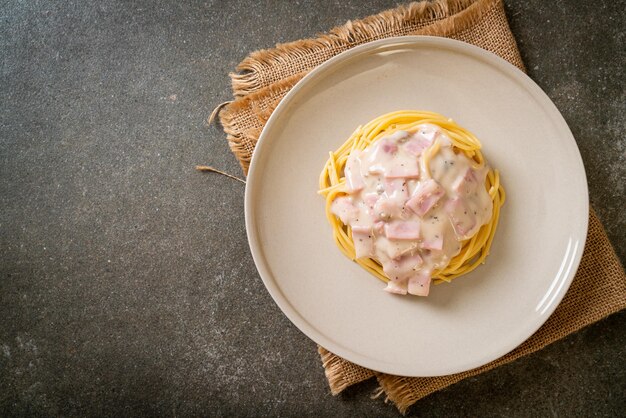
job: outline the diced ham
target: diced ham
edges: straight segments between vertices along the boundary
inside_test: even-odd
[[[346,196],[342,196],[336,198],[331,205],[331,212],[335,215],[346,225],[348,225],[357,218],[359,211],[357,207],[352,203],[352,199]]]
[[[415,191],[413,197],[405,205],[422,217],[436,204],[445,193],[445,191],[434,179],[427,179],[422,182]]]
[[[344,171],[346,182],[348,192],[352,193],[363,189],[365,185],[363,177],[361,173],[361,163],[359,158],[360,154],[358,151],[353,151],[348,157]]]
[[[380,140],[380,150],[381,148],[384,153],[390,154],[394,154],[398,151],[398,147],[397,145],[392,139],[388,138],[385,138]]]
[[[462,196],[471,194],[477,189],[478,185],[478,180],[475,174],[475,172],[472,168],[468,168],[464,175],[459,177],[453,182],[452,187],[455,192]]]
[[[370,150],[363,152],[364,156],[364,165],[368,166],[368,173],[385,173],[387,165],[393,165],[393,161],[398,149],[397,143],[387,138],[382,138],[374,144]]]
[[[377,220],[381,220],[386,221],[394,217],[398,217],[402,212],[403,203],[403,199],[380,198],[376,203],[374,207],[374,215]]]
[[[360,233],[369,234],[371,235],[372,230],[372,226],[364,225],[352,225],[351,228],[353,233]]]
[[[409,153],[415,156],[420,156],[423,151],[431,145],[431,142],[421,137],[416,136],[412,136],[404,145],[404,149]]]
[[[396,280],[406,278],[414,275],[417,270],[423,265],[423,261],[419,254],[414,254],[412,255],[406,255],[397,260],[392,259],[382,263],[383,269],[388,278]]]
[[[377,201],[382,197],[377,193],[368,193],[363,195],[363,201],[367,208],[371,210],[373,210]]]
[[[404,286],[391,280],[387,283],[387,287],[384,290],[392,294],[405,295],[407,294],[406,283],[402,283],[404,284]]]
[[[385,179],[414,179],[419,178],[420,174],[417,159],[413,160],[406,160],[403,165],[395,166],[391,167],[385,171]]]
[[[444,236],[440,235],[438,236],[440,237],[429,240],[424,240],[421,245],[421,248],[431,250],[442,250],[443,248],[443,237]]]
[[[404,151],[400,152],[397,136],[401,137],[397,132],[389,136],[381,139],[371,146],[371,148],[366,150],[361,153],[364,170],[371,174],[384,174],[386,178],[394,179],[405,178],[419,178],[420,173],[417,158]]]
[[[403,240],[415,240],[419,239],[420,235],[420,223],[415,221],[393,221],[385,225],[385,235],[388,239]]]
[[[475,231],[476,226],[476,218],[466,203],[464,199],[457,197],[448,201],[445,206],[445,209],[449,216],[453,226],[455,233],[459,239],[466,239],[472,236]]]
[[[420,296],[428,296],[430,287],[431,279],[431,272],[427,271],[421,271],[416,274],[408,279],[408,293],[413,295]]]
[[[370,228],[353,226],[352,229],[352,236],[354,244],[356,254],[356,258],[371,257],[375,257],[375,252],[374,239]]]
[[[432,125],[424,125],[416,132],[406,141],[404,145],[404,149],[409,153],[417,157],[417,156],[421,155],[423,151],[431,145],[438,136],[440,132],[436,126]]]

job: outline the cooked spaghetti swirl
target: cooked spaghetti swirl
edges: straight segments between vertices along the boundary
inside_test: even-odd
[[[487,166],[481,151],[481,144],[474,135],[451,120],[437,113],[422,111],[401,110],[389,113],[378,117],[363,126],[359,126],[354,132],[337,150],[330,152],[319,179],[319,193],[326,198],[326,216],[332,227],[334,240],[343,254],[383,281],[390,282],[380,261],[370,257],[357,258],[350,225],[344,224],[331,210],[334,201],[339,197],[349,195],[345,175],[346,164],[351,153],[355,151],[362,151],[379,141],[399,131],[413,133],[423,124],[434,125],[447,135],[455,153],[462,153],[470,160],[473,167],[478,170],[486,170],[484,186],[492,202],[491,216],[487,222],[481,226],[474,235],[460,241],[460,251],[452,257],[445,266],[434,270],[431,275],[435,282],[448,281],[471,271],[484,262],[489,252],[499,220],[500,210],[505,200],[505,191],[501,184],[498,171]],[[424,151],[421,157],[425,169],[429,170],[430,162],[439,150],[439,144],[435,142]]]

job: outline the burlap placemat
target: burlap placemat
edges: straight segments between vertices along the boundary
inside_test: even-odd
[[[440,0],[433,2],[421,2],[399,7],[358,21],[350,22],[314,39],[302,40],[280,45],[273,49],[254,52],[244,59],[231,76],[235,100],[227,105],[219,115],[231,148],[246,174],[252,153],[263,126],[278,103],[296,82],[316,66],[339,53],[362,43],[387,37],[418,34],[449,37],[467,42],[493,52],[524,71],[524,66],[506,18],[502,0]],[[468,377],[479,374],[536,351],[584,327],[626,307],[626,280],[623,269],[595,213],[591,210],[589,218],[589,230],[585,249],[580,266],[571,287],[555,312],[539,330],[518,348],[499,359],[479,368],[459,374],[433,378],[408,378],[377,373],[351,363],[319,347],[323,365],[332,393],[337,394],[347,387],[373,377],[378,379],[380,389],[403,413],[420,398]]]

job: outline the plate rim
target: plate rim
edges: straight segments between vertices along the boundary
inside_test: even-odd
[[[257,270],[267,290],[284,315],[304,334],[314,342],[341,357],[356,364],[379,372],[411,377],[431,377],[447,375],[473,370],[500,358],[515,349],[531,337],[542,326],[558,307],[569,288],[578,269],[585,247],[588,230],[589,198],[587,177],[579,148],[569,126],[556,106],[546,93],[525,73],[512,64],[491,52],[476,46],[460,41],[448,38],[419,35],[412,35],[387,38],[366,43],[347,50],[333,57],[316,67],[295,84],[275,108],[263,128],[252,155],[245,188],[244,204],[246,233],[249,247]],[[495,357],[463,369],[447,370],[441,373],[428,375],[399,372],[396,367],[386,368],[387,362],[361,355],[334,343],[332,339],[311,326],[306,320],[291,304],[278,288],[268,267],[264,261],[263,250],[256,229],[256,221],[253,216],[253,207],[252,194],[262,176],[257,171],[258,161],[268,141],[264,141],[268,131],[282,112],[308,83],[336,65],[371,50],[394,44],[399,45],[412,45],[421,44],[435,46],[442,46],[448,49],[459,50],[486,61],[491,65],[515,79],[521,77],[525,86],[533,89],[535,94],[543,98],[544,102],[562,123],[577,151],[576,158],[584,189],[584,200],[581,207],[581,212],[584,207],[583,225],[578,226],[581,236],[577,237],[582,244],[575,250],[569,271],[552,302],[534,326],[528,328],[532,331],[522,339],[503,346]]]

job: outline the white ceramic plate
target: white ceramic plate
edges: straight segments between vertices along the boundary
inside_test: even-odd
[[[586,177],[579,152],[568,126],[552,102],[530,78],[497,56],[462,42],[432,37],[403,37],[373,42],[347,51],[320,66],[296,85],[279,105],[267,123],[253,157],[246,189],[245,204],[247,233],[253,257],[267,289],[287,317],[311,339],[345,359],[377,371],[406,376],[436,376],[460,372],[481,366],[507,353],[531,336],[556,308],[570,284],[581,258],[587,230],[588,200]],[[324,211],[324,199],[316,194],[319,174],[330,150],[338,148],[357,127],[382,114],[399,109],[429,110],[444,114],[475,133],[482,142],[484,156],[499,171],[508,196],[491,252],[485,265],[451,283],[432,287],[429,298],[395,296],[383,291],[384,284],[344,257],[334,245]]]

